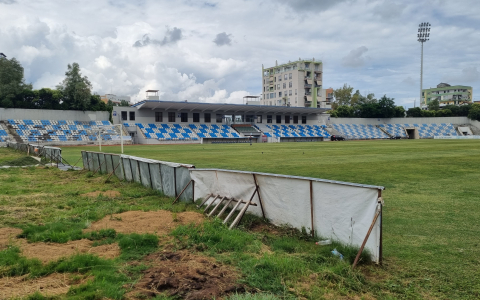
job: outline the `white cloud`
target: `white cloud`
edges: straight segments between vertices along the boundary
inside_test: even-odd
[[[432,0],[428,2],[409,0],[393,2],[379,0],[313,1],[268,0],[260,1],[231,0],[227,2],[203,3],[192,1],[179,2],[146,0],[126,1],[88,0],[66,4],[59,0],[0,0],[0,52],[19,59],[25,70],[26,81],[33,83],[35,88],[53,87],[61,81],[69,63],[79,62],[83,74],[88,76],[96,92],[131,96],[136,101],[143,99],[147,88],[159,89],[163,98],[194,101],[240,101],[245,92],[255,96],[261,93],[261,65],[272,67],[277,59],[280,63],[312,56],[324,62],[323,82],[325,86],[340,87],[346,82],[357,89],[395,98],[399,102],[408,102],[418,96],[418,80],[420,64],[420,44],[415,40],[418,23],[428,21],[432,23],[432,35],[424,50],[424,86],[433,86],[446,79],[458,84],[469,83],[476,90],[480,88],[478,69],[480,62],[480,7],[472,0],[462,0],[463,5],[450,1]],[[218,47],[234,43],[235,47]],[[137,43],[143,47],[132,47]]]

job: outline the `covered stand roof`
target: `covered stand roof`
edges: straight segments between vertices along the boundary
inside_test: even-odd
[[[261,113],[265,114],[269,113],[284,114],[319,114],[329,110],[325,108],[292,107],[282,106],[249,105],[237,104],[208,103],[192,102],[164,101],[157,100],[144,100],[131,106],[140,109],[148,109],[155,110],[155,109],[172,110],[208,111],[236,114],[237,113]]]

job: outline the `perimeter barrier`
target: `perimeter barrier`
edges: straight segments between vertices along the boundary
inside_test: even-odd
[[[304,177],[230,170],[212,169],[197,169],[192,165],[154,160],[132,156],[86,151],[82,151],[84,168],[94,172],[108,173],[126,181],[138,182],[145,186],[162,192],[166,195],[184,201],[203,200],[201,205],[206,204],[205,212],[212,207],[210,215],[223,204],[235,210],[245,203],[240,214],[239,221],[246,211],[269,220],[276,225],[287,224],[295,228],[308,230],[313,235],[338,241],[342,243],[360,248],[357,260],[363,249],[368,249],[373,261],[381,264],[382,252],[382,191],[385,187]]]
[[[382,202],[381,193],[384,187],[304,177],[262,173],[215,169],[190,169],[191,179],[195,182],[195,199],[210,197],[206,203],[212,205],[222,200],[211,195],[219,195],[233,199],[242,199],[259,204],[255,206],[249,205],[247,211],[255,215],[263,217],[276,225],[288,224],[298,229],[309,229],[311,233],[323,238],[327,238],[358,247],[362,250],[367,248],[374,262],[380,263],[382,256]]]
[[[121,180],[140,183],[145,186],[162,192],[169,197],[177,197],[182,192],[179,199],[183,201],[192,201],[194,197],[194,186],[190,184],[191,180],[189,169],[196,167],[192,165],[184,164],[147,159],[139,157],[98,152],[82,151],[82,157],[84,168],[94,172],[113,174]]]
[[[63,159],[62,157],[61,148],[55,147],[46,146],[35,144],[21,143],[11,142],[7,142],[7,147],[12,148],[16,150],[24,152],[30,155],[38,156],[57,163],[61,163]]]

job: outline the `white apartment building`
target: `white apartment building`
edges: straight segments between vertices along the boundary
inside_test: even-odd
[[[325,101],[322,97],[322,77],[323,65],[321,61],[309,60],[300,60],[280,65],[276,64],[274,67],[266,68],[262,65],[262,96],[260,101],[262,105],[279,106],[304,107],[310,107],[314,108],[321,107],[321,102]]]

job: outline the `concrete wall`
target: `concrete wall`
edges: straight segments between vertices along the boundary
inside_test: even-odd
[[[14,119],[23,120],[63,120],[86,121],[98,121],[109,120],[109,113],[104,111],[87,111],[57,110],[31,109],[5,108],[0,108],[0,120]]]

